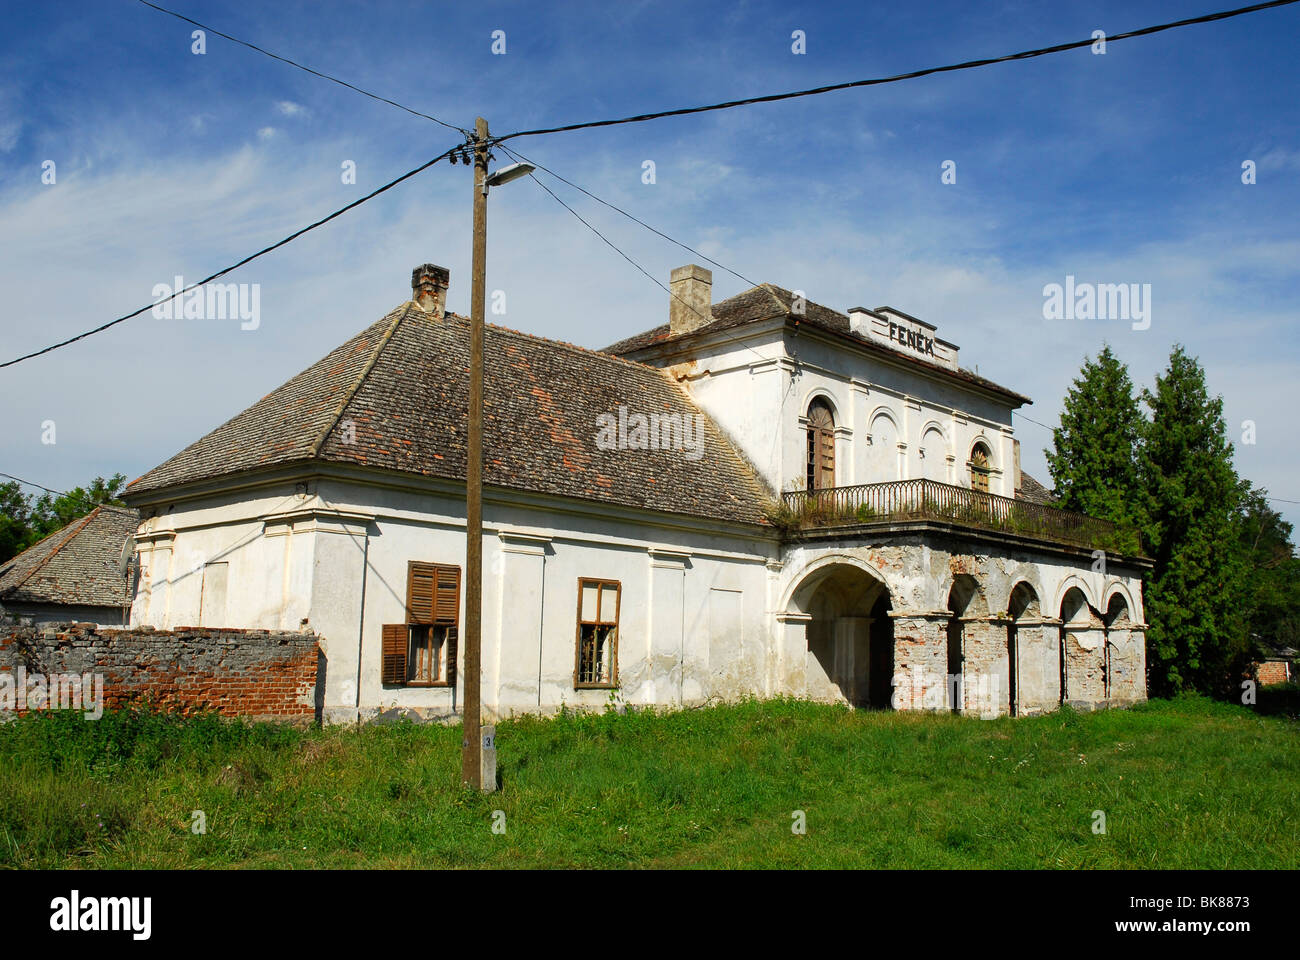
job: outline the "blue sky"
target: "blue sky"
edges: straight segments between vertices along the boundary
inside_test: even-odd
[[[1051,425],[1083,358],[1108,341],[1144,386],[1179,341],[1202,360],[1236,442],[1251,419],[1256,443],[1237,445],[1238,470],[1280,498],[1300,500],[1295,414],[1300,405],[1296,296],[1300,289],[1300,121],[1297,6],[1109,45],[1105,56],[1083,51],[771,105],[516,141],[519,150],[750,278],[792,288],[835,308],[889,304],[933,323],[962,349],[962,364],[1035,398],[1025,415]],[[204,56],[191,53],[191,27],[131,0],[6,5],[0,45],[0,350],[5,359],[79,332],[150,301],[155,284],[196,280],[358,197],[449,147],[457,134],[209,34]],[[583,4],[251,3],[172,0],[173,10],[463,127],[486,115],[495,134],[890,74],[1115,32],[1228,7],[1228,0],[1067,3],[603,3]],[[261,285],[261,325],[140,317],[89,340],[0,372],[0,469],[62,489],[117,470],[137,477],[261,396],[409,296],[409,269],[428,260],[451,268],[450,307],[468,312],[470,183],[467,168],[442,164],[228,278]],[[489,229],[489,289],[506,292],[505,325],[595,348],[666,320],[667,297],[529,181],[494,192]],[[1077,281],[1151,284],[1151,328],[1120,320],[1044,320],[1043,285]],[[564,186],[551,186],[657,278],[695,258]],[[1017,417],[1026,470],[1044,479],[1048,430]],[[715,268],[715,299],[739,292],[746,284]],[[491,53],[493,30],[506,31],[506,55]],[[792,54],[792,31],[805,31],[807,53]],[[341,164],[356,162],[356,184],[341,183]],[[1256,163],[1256,184],[1240,181],[1245,160]],[[956,163],[957,183],[940,182],[946,160]],[[643,161],[655,161],[656,183],[642,183]],[[55,161],[56,183],[40,181],[45,160]],[[56,443],[42,443],[45,422],[54,421]],[[1300,506],[1276,504],[1299,524]]]

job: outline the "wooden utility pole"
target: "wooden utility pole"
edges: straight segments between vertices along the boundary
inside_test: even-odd
[[[462,781],[477,790],[482,790],[481,693],[482,518],[483,349],[485,314],[486,224],[487,207],[488,123],[480,116],[476,121],[474,157],[473,232],[468,421],[466,560],[466,614],[463,667],[464,684]]]

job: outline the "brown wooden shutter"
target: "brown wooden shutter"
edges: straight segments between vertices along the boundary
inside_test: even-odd
[[[808,411],[807,478],[808,489],[828,489],[834,487],[834,420],[831,412],[824,402],[818,400],[813,402]]]
[[[447,628],[446,641],[446,669],[445,674],[446,682],[455,687],[457,675],[458,627],[452,626]]]
[[[409,632],[407,624],[387,624],[382,626],[382,684],[405,684],[407,679],[407,665]]]
[[[441,625],[458,625],[460,583],[460,568],[452,566],[437,566],[436,571],[436,588],[434,622]]]
[[[414,624],[431,624],[435,622],[434,609],[435,584],[437,567],[435,564],[411,561],[408,565],[407,605],[407,622]]]

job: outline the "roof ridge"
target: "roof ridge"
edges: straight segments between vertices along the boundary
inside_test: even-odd
[[[340,419],[376,365],[380,355],[414,304],[413,301],[408,301],[388,313],[394,317],[388,328],[379,339],[353,385],[345,394],[333,414],[308,450],[307,459],[315,459],[326,441],[337,425]]]
[[[569,342],[536,335],[497,324],[485,322],[485,326],[497,331],[529,340],[546,344],[581,354],[594,356],[613,361],[647,372],[660,373],[661,368],[596,349],[588,348]],[[469,319],[457,314],[447,314],[461,321],[471,322]]]
[[[29,550],[73,527],[65,538],[59,543],[44,557],[40,560],[20,579],[5,590],[5,593],[10,594],[22,587],[36,572],[40,570],[72,540],[100,511],[101,507],[97,506],[83,517],[79,518],[60,528],[27,549]]]

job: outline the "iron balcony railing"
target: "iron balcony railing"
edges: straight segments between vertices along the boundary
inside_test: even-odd
[[[1088,547],[1139,552],[1139,545],[1111,522],[1068,511],[926,479],[907,480],[783,493],[779,515],[771,518],[776,525],[792,530],[922,520],[940,521],[987,531],[1013,534]]]

